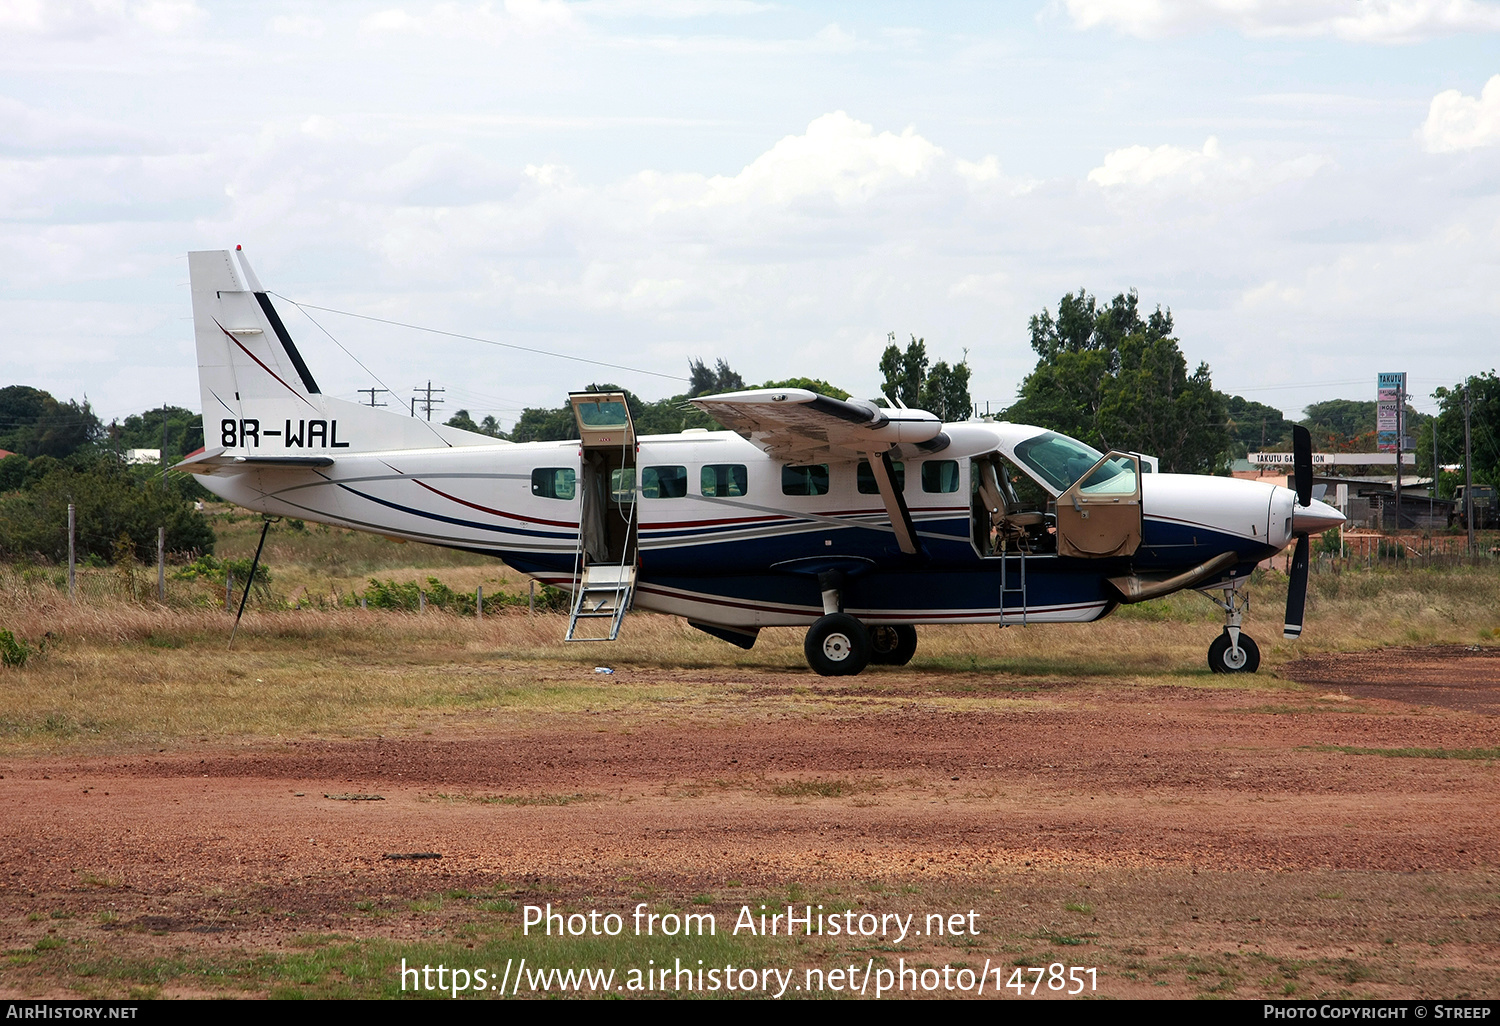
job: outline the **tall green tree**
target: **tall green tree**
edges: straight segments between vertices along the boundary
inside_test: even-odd
[[[61,402],[46,391],[23,385],[12,385],[0,389],[0,448],[31,458],[44,455],[62,459],[99,440],[103,435],[103,427],[86,400]]]
[[[162,407],[131,415],[120,421],[112,422],[106,430],[108,446],[117,451],[129,449],[160,449],[163,445],[164,423],[166,439],[165,459],[171,465],[204,445],[201,414],[184,408],[167,405]]]
[[[903,350],[895,341],[896,337],[894,332],[888,334],[889,343],[882,355],[879,366],[882,376],[882,394],[910,407],[920,408],[921,391],[926,375],[929,361],[926,353],[925,340],[912,335],[910,344]]]
[[[715,368],[709,369],[701,359],[694,359],[689,362],[690,376],[690,385],[686,396],[691,397],[742,390],[745,386],[741,375],[731,369],[723,358],[716,360]]]
[[[850,393],[821,379],[816,379],[804,377],[797,377],[778,380],[768,381],[756,387],[764,389],[779,388],[795,388],[804,389],[822,395],[842,400],[850,397]]]
[[[1284,451],[1290,449],[1292,424],[1279,409],[1235,395],[1225,395],[1225,402],[1228,419],[1227,426],[1234,440],[1232,456],[1242,458],[1252,451]]]
[[[896,342],[894,332],[888,335],[889,344],[882,354],[879,366],[882,376],[882,393],[910,407],[927,410],[946,422],[968,419],[973,410],[969,389],[970,372],[966,352],[963,361],[951,366],[943,360],[930,367],[924,340],[912,335],[910,343],[903,349]]]
[[[1433,430],[1437,433],[1439,465],[1462,464],[1464,457],[1464,405],[1466,388],[1470,405],[1470,426],[1472,457],[1472,473],[1475,483],[1500,486],[1500,378],[1492,371],[1472,376],[1450,388],[1440,387],[1432,394],[1439,402],[1439,415],[1422,424],[1416,442],[1416,455],[1419,473],[1430,474],[1432,466]],[[1463,474],[1444,475],[1440,486],[1443,497],[1452,497],[1454,485],[1463,481]]]
[[[1007,419],[1051,428],[1100,448],[1138,451],[1159,457],[1163,472],[1220,473],[1227,465],[1231,443],[1224,397],[1214,390],[1206,362],[1190,375],[1176,339],[1170,312],[1158,309],[1142,318],[1137,292],[1121,293],[1104,306],[1082,288],[1060,299],[1056,316],[1045,309],[1029,320],[1032,349],[1039,355],[1036,367],[1022,384],[1018,401],[1005,412]]]
[[[501,429],[497,420],[493,415],[486,415],[480,422],[476,423],[467,409],[460,409],[446,421],[446,426],[454,427],[459,429],[502,439],[507,437]]]

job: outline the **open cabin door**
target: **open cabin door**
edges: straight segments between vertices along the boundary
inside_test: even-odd
[[[1059,555],[1078,558],[1112,558],[1133,556],[1141,541],[1141,493],[1139,456],[1111,451],[1056,499],[1056,530]]]
[[[579,431],[581,456],[580,476],[581,492],[579,535],[571,617],[566,637],[568,641],[615,640],[634,593],[637,559],[636,435],[623,392],[570,393],[569,399]],[[608,624],[603,630],[581,631],[581,621],[597,621]]]

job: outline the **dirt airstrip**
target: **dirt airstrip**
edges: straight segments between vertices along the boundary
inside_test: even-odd
[[[0,995],[115,993],[128,984],[82,983],[45,950],[44,937],[127,960],[166,953],[283,950],[310,933],[397,941],[461,936],[476,894],[505,895],[492,920],[519,920],[505,909],[534,901],[626,912],[641,900],[716,908],[726,924],[744,901],[789,894],[880,909],[980,908],[987,929],[975,952],[1100,966],[1115,996],[1346,994],[1455,996],[1500,994],[1500,780],[1500,654],[1454,648],[1317,657],[1283,665],[1280,689],[1222,687],[1219,678],[1185,677],[1181,686],[889,670],[842,681],[772,670],[619,670],[618,681],[666,678],[733,696],[721,714],[622,720],[606,712],[522,722],[470,713],[384,737],[201,743],[104,755],[0,757],[0,946],[18,955],[0,970]],[[199,982],[165,981],[149,993],[219,993]]]

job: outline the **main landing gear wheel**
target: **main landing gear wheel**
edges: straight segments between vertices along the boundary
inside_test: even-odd
[[[842,613],[833,613],[822,616],[809,628],[804,645],[805,656],[810,667],[822,676],[855,675],[862,671],[871,659],[871,645],[869,635],[863,624],[853,617]]]
[[[1210,646],[1208,653],[1209,668],[1215,673],[1255,673],[1259,667],[1260,655],[1257,644],[1247,635],[1242,632],[1239,636],[1239,650],[1234,649],[1229,632],[1225,631]]]
[[[910,625],[891,626],[883,625],[868,629],[871,650],[870,662],[874,664],[887,665],[906,665],[914,655],[917,645],[917,633],[915,627]]]

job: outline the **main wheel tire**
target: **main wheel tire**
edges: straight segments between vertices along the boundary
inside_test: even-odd
[[[874,664],[887,665],[906,665],[914,655],[917,645],[917,636],[916,627],[909,625],[882,625],[868,628],[871,649],[870,662]]]
[[[871,648],[869,636],[863,624],[854,617],[841,613],[833,613],[821,617],[809,628],[804,645],[805,657],[810,667],[822,676],[855,675],[862,671],[871,659]]]
[[[1239,653],[1234,652],[1230,636],[1227,631],[1214,640],[1208,651],[1208,664],[1213,673],[1254,673],[1258,669],[1260,658],[1257,644],[1247,635],[1242,632],[1239,637]]]

